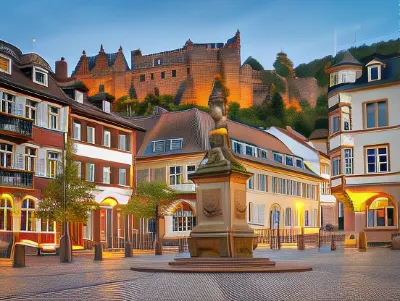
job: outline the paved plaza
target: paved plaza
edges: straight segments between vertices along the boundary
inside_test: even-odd
[[[139,261],[170,261],[178,254],[170,254],[156,257],[150,254],[138,254],[133,258],[123,259],[120,254],[107,254],[102,262],[94,262],[91,254],[81,254],[74,257],[74,262],[69,264],[60,264],[55,256],[46,257],[28,256],[26,262],[29,267],[23,268],[0,267],[0,300],[8,299],[13,300],[215,300],[400,300],[400,251],[395,251],[385,248],[371,248],[366,252],[339,249],[333,253],[326,247],[319,250],[308,250],[304,251],[290,250],[273,251],[266,249],[256,250],[255,255],[259,257],[269,257],[272,261],[292,260],[305,262],[313,266],[313,271],[300,273],[263,274],[259,273],[202,274],[144,273],[131,271],[130,267]]]

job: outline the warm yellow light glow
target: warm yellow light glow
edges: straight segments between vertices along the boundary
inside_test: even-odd
[[[354,212],[360,212],[364,210],[364,206],[366,201],[370,199],[372,197],[379,195],[379,193],[373,192],[352,192],[348,190],[346,190],[346,192],[350,198],[353,204],[354,210]]]
[[[100,204],[100,206],[109,206],[113,207],[117,205],[118,203],[115,199],[111,198],[107,198],[103,200]]]

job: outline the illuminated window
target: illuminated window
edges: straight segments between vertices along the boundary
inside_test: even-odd
[[[55,222],[47,219],[42,219],[41,222],[41,232],[54,232],[55,230]]]
[[[27,147],[25,149],[25,169],[28,171],[35,171],[36,162],[37,154],[37,148]]]
[[[11,231],[12,229],[12,204],[10,200],[6,198],[0,198],[0,231]]]
[[[368,208],[367,212],[368,218],[368,227],[378,227],[395,226],[395,209],[392,201],[386,198],[379,198],[374,200]]]
[[[0,71],[3,72],[10,74],[11,74],[11,59],[4,56],[0,54]]]
[[[55,178],[58,171],[59,165],[60,154],[56,152],[48,152],[47,163],[47,177]]]
[[[35,206],[34,201],[30,199],[26,199],[22,202],[21,211],[21,231],[35,231],[35,217],[34,219]]]

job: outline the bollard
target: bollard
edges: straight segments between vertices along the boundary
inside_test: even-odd
[[[25,267],[25,246],[21,245],[15,245],[14,251],[13,262],[13,267]]]
[[[99,261],[101,261],[103,259],[102,256],[102,251],[103,251],[101,243],[96,243],[94,249],[95,249],[95,253],[94,260]]]
[[[298,236],[298,240],[297,244],[298,250],[305,250],[304,235],[300,235]]]
[[[358,247],[359,251],[363,252],[367,251],[367,242],[366,233],[363,231],[362,230],[359,234],[359,243]]]
[[[133,256],[132,249],[132,244],[128,241],[126,241],[125,244],[125,257],[131,257]]]
[[[332,235],[331,240],[331,251],[335,251],[336,250],[336,246],[334,238],[334,235]]]

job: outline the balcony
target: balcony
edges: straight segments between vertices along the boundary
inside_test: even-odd
[[[10,169],[0,167],[0,186],[11,187],[28,189],[32,189],[33,187],[33,181],[34,173],[32,172],[20,170]]]
[[[2,132],[6,135],[8,135],[25,140],[30,140],[32,137],[32,127],[33,123],[32,120],[27,119],[23,117],[6,114],[0,112],[0,132]]]
[[[196,191],[196,187],[195,184],[191,183],[187,184],[182,184],[170,185],[168,186],[176,191],[183,192],[194,192]]]

